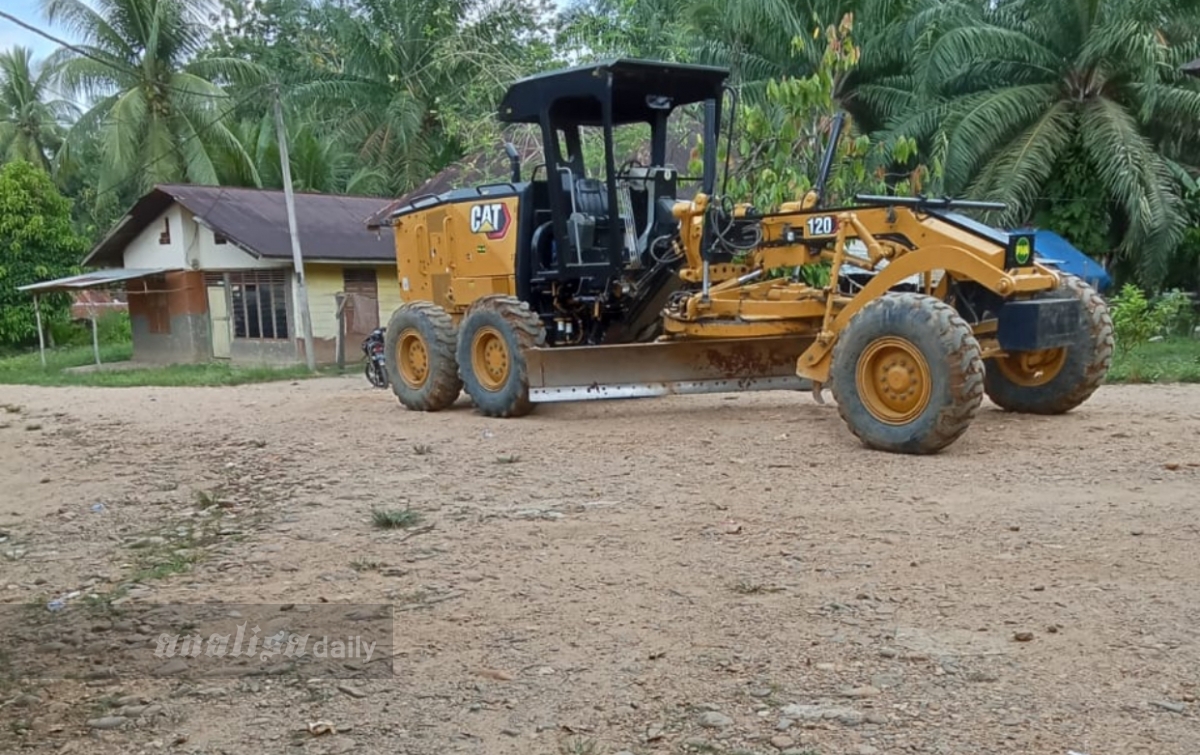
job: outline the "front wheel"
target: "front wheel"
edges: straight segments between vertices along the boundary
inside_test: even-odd
[[[1028,352],[1017,352],[987,360],[985,385],[988,398],[1007,411],[1046,415],[1066,413],[1085,402],[1103,382],[1112,361],[1114,346],[1113,323],[1106,303],[1090,285],[1075,276],[1063,275],[1057,289],[1037,298],[1072,298],[1081,302],[1080,320],[1071,343],[1064,347]]]
[[[968,429],[982,401],[984,372],[980,348],[969,325],[948,305],[933,297],[912,293],[888,293],[869,303],[853,317],[840,335],[832,353],[831,390],[843,420],[864,445],[874,449],[906,454],[931,454],[946,448]]]
[[[494,295],[478,299],[470,308],[460,324],[456,355],[464,388],[482,414],[494,417],[518,417],[529,413],[535,408],[529,397],[528,371],[524,353],[526,349],[543,346],[545,342],[544,327],[539,316],[525,303],[513,297]]]

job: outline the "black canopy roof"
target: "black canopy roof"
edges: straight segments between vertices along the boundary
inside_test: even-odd
[[[664,100],[673,108],[720,97],[722,86],[731,73],[728,68],[630,59],[614,59],[581,66],[542,73],[519,80],[510,86],[499,107],[499,120],[513,123],[538,123],[544,110],[553,107],[556,114],[583,125],[599,125],[602,120],[601,103],[606,95],[608,76],[612,79],[613,120],[615,124],[652,121],[656,110],[654,100]]]

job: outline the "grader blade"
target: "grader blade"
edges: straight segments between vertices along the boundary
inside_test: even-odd
[[[630,344],[530,349],[526,352],[530,400],[535,403],[666,396],[673,395],[774,390],[804,390],[812,387],[810,382],[796,374],[797,360],[809,343],[806,339],[790,336],[752,339],[701,339]]]

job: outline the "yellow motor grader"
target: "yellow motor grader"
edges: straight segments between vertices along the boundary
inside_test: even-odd
[[[851,206],[825,207],[823,192],[839,134],[832,135],[815,190],[799,201],[764,210],[718,197],[716,153],[730,71],[724,68],[620,59],[533,76],[511,84],[499,108],[500,121],[540,126],[545,160],[523,181],[513,147],[511,181],[414,198],[391,213],[403,302],[387,326],[387,366],[396,397],[409,409],[435,412],[453,404],[464,389],[480,412],[497,418],[525,415],[542,402],[775,389],[811,389],[818,402],[828,386],[849,429],[868,447],[902,453],[935,453],[966,432],[985,394],[1006,410],[1042,414],[1065,413],[1085,401],[1101,383],[1112,359],[1112,323],[1104,301],[1087,284],[1038,262],[1032,234],[1000,232],[963,214],[997,205],[942,199],[858,196]],[[699,191],[684,199],[680,170],[667,160],[670,117],[689,105],[703,112],[704,155]],[[634,125],[649,135],[648,158],[617,162],[617,134]],[[828,262],[828,285],[805,284],[803,267]],[[603,144],[603,165],[590,176],[585,146]]]

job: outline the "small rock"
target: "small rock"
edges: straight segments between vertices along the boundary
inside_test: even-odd
[[[162,665],[157,667],[154,671],[154,676],[172,676],[176,673],[181,673],[187,670],[187,661],[181,658],[172,658]]]
[[[129,720],[122,716],[109,716],[88,720],[87,725],[90,729],[107,730],[117,729],[125,725]]]
[[[711,711],[701,715],[699,719],[699,723],[702,727],[709,728],[722,728],[733,725],[734,722],[732,718],[719,712]]]
[[[879,653],[880,657],[885,658],[896,658],[898,654],[896,649],[888,647],[880,649]]]
[[[328,740],[326,752],[336,755],[353,752],[359,749],[358,744],[352,737],[338,735]]]
[[[786,718],[780,718],[775,727],[777,731],[787,731],[793,726],[794,722],[792,719]]]
[[[166,539],[161,536],[148,536],[137,539],[128,545],[133,549],[142,549],[152,547],[161,546],[166,544]]]
[[[510,728],[506,728],[501,730],[501,734],[511,737],[516,737],[520,736],[520,732],[518,730]]]
[[[772,690],[768,687],[756,687],[749,690],[749,695],[753,697],[760,698],[770,697]]]
[[[1135,529],[1131,531],[1131,535],[1134,536],[1141,536],[1144,534],[1144,530],[1140,529]]]
[[[842,688],[839,693],[841,696],[851,698],[861,698],[874,697],[880,695],[881,691],[877,687],[871,686],[862,686],[858,687],[850,687]]]
[[[1027,631],[1021,631],[1014,633],[1013,638],[1018,642],[1031,642],[1034,638],[1034,633]]]
[[[777,749],[781,750],[785,750],[794,746],[795,742],[791,737],[780,735],[770,738],[770,744]]]
[[[899,686],[902,683],[903,677],[900,673],[892,672],[879,673],[871,677],[871,686],[881,690]]]
[[[1169,701],[1151,701],[1151,705],[1158,708],[1174,713],[1184,713],[1186,709],[1186,704]]]
[[[868,712],[865,716],[865,722],[874,725],[886,725],[889,721],[887,716],[885,714],[877,712]]]
[[[653,724],[648,727],[646,731],[646,741],[651,742],[656,741],[662,738],[664,733],[664,729],[661,725]]]
[[[367,692],[356,688],[348,684],[338,685],[337,689],[345,694],[357,699],[361,699],[367,697]]]
[[[998,676],[993,673],[985,671],[973,671],[968,673],[966,677],[968,681],[980,683],[992,683],[998,681]]]
[[[855,727],[864,722],[865,718],[862,713],[852,710],[844,710],[836,718],[840,723],[846,726]]]
[[[704,751],[715,751],[714,745],[706,739],[702,737],[694,737],[684,740],[683,745],[685,750]]]
[[[1188,693],[1186,693],[1181,696],[1182,700],[1187,703],[1191,703],[1196,701],[1195,695]]]
[[[877,748],[869,744],[859,744],[852,752],[856,755],[876,755],[879,751]]]
[[[1168,462],[1164,464],[1165,469],[1171,471],[1175,471],[1180,468],[1180,464],[1177,462]]]

